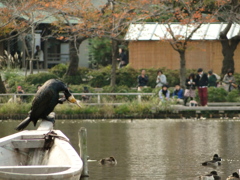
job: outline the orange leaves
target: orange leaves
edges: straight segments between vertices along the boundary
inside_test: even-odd
[[[50,5],[51,4],[47,3],[46,2],[45,7],[49,7]]]

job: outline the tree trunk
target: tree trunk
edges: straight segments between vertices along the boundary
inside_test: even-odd
[[[233,72],[235,68],[234,65],[234,60],[233,55],[234,57],[234,51],[229,47],[227,48],[222,48],[222,53],[224,57],[222,63],[222,68],[221,72],[223,75],[226,74],[229,69],[233,70]],[[228,43],[227,41],[226,43]]]
[[[77,75],[78,68],[79,62],[79,55],[78,51],[78,50],[80,50],[75,48],[79,48],[81,43],[82,43],[82,41],[78,42],[76,42],[72,41],[70,44],[70,61],[66,74],[66,76],[73,76]]]
[[[185,88],[186,74],[186,63],[185,54],[185,50],[180,51],[179,49],[178,53],[179,51],[180,59],[180,69],[179,73],[180,81],[180,87],[181,85],[184,89]]]
[[[111,77],[111,84],[110,84],[113,88],[116,84],[116,69],[117,65],[118,49],[118,41],[113,39],[112,39],[112,62]]]
[[[236,49],[240,39],[240,36],[238,35],[229,39],[228,39],[227,35],[232,25],[232,24],[231,20],[224,29],[224,30],[220,32],[220,39],[222,47],[222,52],[224,59],[223,57],[222,68],[222,72],[221,72],[224,76],[227,72],[229,68],[230,69],[234,71],[235,67],[234,66],[234,52]]]
[[[2,80],[1,75],[0,76],[0,93],[6,93],[6,89]]]
[[[222,48],[222,53],[224,57],[223,59],[222,66],[222,70],[221,72],[223,75],[227,73],[228,69],[230,69],[234,71],[235,70],[234,61],[234,52],[236,49],[239,42],[238,38],[236,36],[235,38],[237,39],[232,38],[231,40],[225,39],[221,40]]]

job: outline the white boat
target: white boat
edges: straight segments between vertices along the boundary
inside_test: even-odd
[[[68,139],[60,130],[52,130],[53,126],[52,122],[46,121],[42,121],[42,122],[37,130],[27,130],[14,134],[4,137],[0,139],[0,180],[6,179],[10,180],[49,180],[54,179],[59,180],[63,179],[66,180],[79,180],[80,178],[83,167],[83,163],[81,159],[73,147],[69,144]]]

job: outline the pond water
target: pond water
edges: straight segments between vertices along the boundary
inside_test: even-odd
[[[98,160],[105,157],[114,156],[118,162],[116,166],[102,166],[95,162],[89,162],[89,177],[84,180],[150,180],[154,179],[159,180],[189,180],[198,179],[198,176],[206,174],[213,170],[211,167],[203,167],[201,163],[212,158],[215,153],[219,154],[223,159],[222,165],[215,169],[223,180],[233,172],[238,171],[240,167],[240,153],[239,149],[240,145],[240,121],[232,120],[176,120],[166,119],[162,120],[159,119],[155,120],[69,120],[56,120],[55,129],[59,129],[69,137],[74,148],[79,152],[78,143],[78,130],[82,127],[86,127],[88,135],[88,153],[91,159]],[[0,124],[1,129],[0,134],[0,138],[15,132],[14,127],[21,121],[2,121]],[[34,129],[31,124],[27,129]]]

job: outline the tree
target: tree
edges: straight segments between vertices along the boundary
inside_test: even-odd
[[[63,41],[70,42],[70,60],[69,65],[67,71],[65,75],[66,78],[76,77],[78,74],[78,68],[80,53],[80,46],[83,41],[89,38],[94,37],[95,32],[94,30],[96,26],[97,22],[94,21],[95,15],[96,17],[98,11],[93,5],[90,0],[73,0],[71,1],[62,0],[58,1],[55,1],[55,3],[48,3],[51,7],[58,11],[57,20],[53,25],[54,25],[51,36],[58,39]]]
[[[72,41],[76,51],[79,56],[78,48],[81,42],[81,40],[94,37],[107,38],[111,40],[112,52],[112,61],[111,84],[114,87],[116,83],[116,68],[118,52],[118,46],[123,39],[125,31],[130,23],[134,21],[139,20],[145,16],[150,16],[145,13],[139,13],[141,5],[145,5],[148,4],[144,1],[140,1],[140,4],[134,0],[122,0],[118,1],[112,0],[108,0],[106,4],[96,7],[92,4],[90,0],[83,0],[63,1],[56,7],[63,16],[63,20],[67,22],[66,24],[61,21],[57,24],[58,30],[56,33],[56,35],[63,32],[65,40]],[[77,55],[75,58],[71,58],[69,68],[66,75],[73,76],[76,71],[78,62]],[[70,20],[73,17],[77,19],[75,23],[71,23]]]
[[[106,66],[110,64],[111,62],[112,57],[111,52],[111,43],[109,39],[110,38],[92,38],[90,41],[91,44],[89,48],[91,59],[91,63],[94,67],[98,65]]]
[[[212,5],[213,1],[204,1],[184,0],[180,0],[176,1],[172,0],[167,0],[161,2],[158,7],[164,6],[167,14],[162,18],[157,18],[158,22],[159,20],[163,23],[167,23],[168,25],[167,29],[171,35],[172,39],[168,40],[170,43],[173,49],[179,53],[180,61],[180,75],[179,73],[180,81],[180,85],[185,87],[186,71],[186,59],[185,54],[188,47],[190,43],[191,38],[194,34],[201,26],[204,23],[208,23],[216,21],[215,15],[219,7],[218,5],[213,12]],[[179,22],[183,29],[184,33],[180,34],[173,29],[171,25],[172,22]]]
[[[223,59],[222,66],[222,73],[223,75],[227,73],[228,69],[232,69],[234,72],[235,67],[234,66],[234,52],[236,49],[239,43],[240,39],[240,29],[238,35],[234,36],[229,39],[227,36],[234,22],[240,23],[239,12],[240,14],[240,5],[238,0],[231,0],[229,3],[225,4],[222,11],[219,14],[219,18],[222,18],[220,19],[228,22],[228,23],[226,27],[220,33],[220,37],[222,48]],[[227,15],[227,19],[226,17]]]
[[[112,62],[111,79],[111,83],[110,85],[114,87],[116,84],[116,71],[118,52],[119,46],[123,41],[124,34],[125,34],[127,29],[130,24],[136,22],[146,20],[153,17],[162,15],[164,13],[161,8],[154,8],[154,5],[158,3],[158,1],[152,0],[147,1],[143,0],[138,1],[132,0],[118,0],[120,1],[112,0],[108,0],[106,4],[100,8],[102,13],[100,21],[103,27],[101,30],[104,37],[108,37],[112,42]]]

